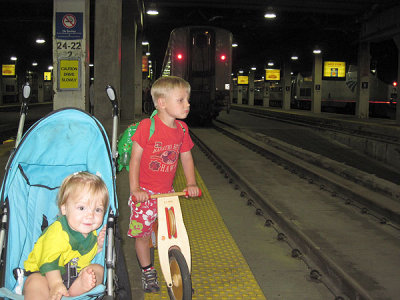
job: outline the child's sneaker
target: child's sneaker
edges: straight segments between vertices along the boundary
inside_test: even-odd
[[[142,282],[143,290],[147,293],[155,293],[159,291],[160,291],[159,283],[158,282],[157,277],[157,273],[155,269],[153,268],[154,269],[149,269],[145,271],[142,271]]]

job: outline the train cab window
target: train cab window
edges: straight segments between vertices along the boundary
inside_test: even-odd
[[[209,37],[207,33],[199,33],[194,36],[194,46],[200,48],[206,48],[209,44]]]

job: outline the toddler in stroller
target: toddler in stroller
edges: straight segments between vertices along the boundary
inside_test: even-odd
[[[104,269],[100,264],[89,264],[95,255],[102,250],[105,234],[105,226],[97,236],[96,230],[103,224],[104,210],[108,203],[108,190],[99,176],[86,172],[77,172],[67,177],[61,185],[58,196],[58,206],[62,215],[55,222],[46,229],[35,244],[34,248],[24,263],[25,271],[30,273],[24,285],[24,291],[25,299],[59,299],[63,296],[75,296],[83,294],[102,282]]]
[[[104,268],[104,279],[96,283],[100,283],[92,289],[72,299],[131,299],[129,281],[122,249],[117,220],[118,214],[118,205],[116,193],[115,168],[108,139],[103,127],[96,119],[85,112],[75,108],[66,108],[53,112],[36,123],[27,131],[16,149],[9,159],[0,192],[2,211],[2,228],[0,232],[1,257],[2,261],[0,297],[4,297],[8,299],[23,299],[22,292],[26,276],[14,276],[15,270],[24,269],[24,264],[38,239],[49,225],[53,224],[57,220],[59,212],[56,200],[59,189],[64,179],[71,174],[84,171],[99,176],[104,182],[109,195],[109,203],[104,209],[104,216],[97,231],[98,236],[106,227],[105,238],[101,252],[96,252],[91,264],[97,264]]]

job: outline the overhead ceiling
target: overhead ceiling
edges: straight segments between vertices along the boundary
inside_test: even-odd
[[[211,25],[228,29],[233,33],[234,39],[240,46],[234,50],[234,71],[241,69],[247,69],[253,65],[260,69],[270,60],[282,62],[283,58],[295,54],[299,56],[298,64],[293,66],[298,71],[311,70],[312,58],[312,49],[316,46],[320,47],[329,59],[336,59],[345,60],[350,63],[356,63],[359,32],[362,23],[382,11],[398,5],[398,1],[390,0],[279,0],[272,1],[260,0],[243,0],[219,1],[207,0],[203,1],[187,0],[145,1],[145,8],[155,5],[159,11],[158,16],[146,16],[144,26],[145,37],[155,46],[151,52],[157,57],[161,56],[165,50],[169,32],[174,28],[189,25]],[[263,17],[267,9],[272,9],[277,13],[277,18],[273,20],[268,20]],[[385,41],[384,49],[388,44],[393,47],[392,41]]]
[[[177,27],[192,25],[209,25],[226,28],[232,32],[234,39],[239,45],[233,52],[233,61],[234,71],[255,65],[261,70],[268,60],[282,61],[283,58],[294,53],[299,56],[299,62],[292,67],[303,72],[309,70],[312,59],[311,51],[314,46],[320,46],[327,58],[345,60],[350,63],[356,63],[357,43],[361,24],[381,11],[390,9],[398,4],[398,0],[232,0],[165,0],[150,1],[144,0],[144,7],[155,4],[160,13],[156,16],[144,15],[144,37],[150,41],[152,58],[160,68],[171,30]],[[2,0],[0,14],[0,57],[3,63],[4,59],[8,59],[11,52],[19,53],[22,49],[28,49],[24,55],[29,59],[33,59],[42,53],[50,53],[49,64],[51,64],[51,42],[40,48],[34,46],[34,39],[40,35],[51,41],[53,0]],[[392,41],[388,40],[371,45],[373,59],[384,68],[386,63],[390,67],[397,66],[397,62],[393,60],[393,56],[397,60],[397,50]],[[277,12],[277,18],[273,20],[264,19],[264,14],[269,7]],[[92,8],[95,4],[95,0],[91,0]]]

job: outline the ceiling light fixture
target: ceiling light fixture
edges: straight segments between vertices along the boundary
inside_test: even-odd
[[[37,38],[36,41],[37,44],[42,44],[46,42],[43,38]]]
[[[148,8],[146,12],[149,15],[158,15],[159,13],[154,3],[150,3]]]
[[[264,15],[265,18],[268,19],[272,19],[276,18],[276,13],[273,11],[272,7],[268,7],[267,11]]]

